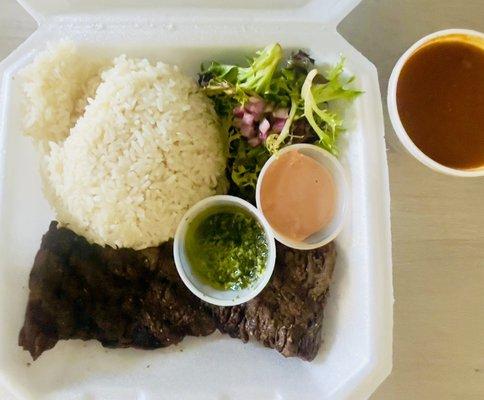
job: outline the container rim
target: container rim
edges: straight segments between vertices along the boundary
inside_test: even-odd
[[[222,19],[238,21],[245,19],[254,19],[262,22],[272,20],[283,22],[291,21],[308,22],[315,22],[333,28],[359,4],[362,0],[247,0],[243,3],[235,1],[219,0],[207,0],[203,2],[196,0],[138,0],[134,6],[134,2],[114,0],[105,0],[101,2],[94,0],[15,0],[40,24],[52,17],[84,15],[89,17],[98,16],[128,15],[153,17],[156,13],[168,18],[193,20],[202,19]]]

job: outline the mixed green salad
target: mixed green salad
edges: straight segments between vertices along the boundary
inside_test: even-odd
[[[301,49],[283,62],[283,50],[279,44],[272,44],[259,51],[246,67],[224,64],[214,61],[206,66],[202,65],[199,83],[207,95],[211,98],[228,134],[229,142],[229,161],[228,168],[231,185],[231,192],[246,198],[253,198],[258,174],[269,157],[285,145],[295,143],[313,143],[327,150],[333,154],[338,155],[337,139],[343,130],[342,119],[337,113],[329,109],[329,104],[333,101],[341,99],[351,100],[360,94],[360,91],[348,88],[353,78],[343,79],[344,59],[324,74],[315,69],[315,61]]]

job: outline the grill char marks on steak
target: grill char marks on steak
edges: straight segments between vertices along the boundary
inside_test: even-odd
[[[122,347],[155,348],[168,346],[180,342],[185,335],[203,336],[212,333],[215,329],[213,318],[203,303],[188,291],[179,279],[172,260],[172,248],[170,244],[138,251],[127,249],[114,249],[90,244],[82,237],[65,228],[57,228],[57,223],[53,222],[43,239],[30,275],[29,285],[30,293],[24,325],[19,336],[19,345],[30,352],[34,360],[44,351],[53,347],[59,339],[98,339],[105,347]]]
[[[276,266],[269,285],[254,299],[242,305],[231,307],[219,307],[207,305],[189,292],[178,276],[173,260],[171,243],[143,250],[117,249],[90,244],[83,238],[65,228],[57,228],[57,222],[52,222],[48,231],[44,236],[30,275],[30,292],[24,324],[19,336],[19,344],[36,359],[45,351],[55,346],[58,340],[75,339],[96,339],[107,347],[135,347],[148,349],[168,346],[180,342],[185,335],[206,336],[217,328],[222,332],[243,340],[255,339],[287,356],[296,356],[308,360],[315,358],[320,346],[323,310],[335,261],[335,249],[333,244],[311,251],[297,251],[278,244]]]
[[[321,331],[323,316],[323,310],[327,296],[335,261],[335,248],[333,244],[311,251],[297,251],[278,244],[277,249],[277,260],[273,276],[267,287],[255,298],[247,303],[232,307],[214,307],[213,311],[220,331],[245,341],[252,339],[258,340],[268,347],[274,348],[285,356],[297,356],[306,360],[312,360],[317,355],[321,342]]]

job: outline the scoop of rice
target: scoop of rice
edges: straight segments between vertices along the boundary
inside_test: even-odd
[[[97,244],[140,249],[157,245],[172,238],[183,214],[196,202],[215,193],[223,180],[226,161],[225,147],[218,121],[211,102],[199,91],[195,82],[174,67],[160,62],[155,65],[144,59],[130,59],[123,56],[115,58],[113,67],[103,72],[94,98],[89,100],[84,112],[63,142],[50,142],[50,151],[46,157],[45,173],[48,187],[52,192],[51,200],[61,223]]]
[[[82,114],[87,103],[87,98],[93,95],[100,81],[100,73],[102,68],[106,63],[100,60],[87,59],[71,41],[66,40],[56,44],[48,44],[47,49],[39,54],[33,62],[20,71],[19,76],[22,80],[22,85],[25,102],[24,133],[39,142],[46,141],[60,141],[66,138],[70,129],[74,126],[78,118]]]

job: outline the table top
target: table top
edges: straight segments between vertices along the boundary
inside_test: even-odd
[[[428,33],[445,28],[466,28],[484,31],[484,0],[457,1],[453,0],[364,0],[339,26],[339,32],[377,66],[384,104],[386,136],[390,176],[395,304],[394,309],[394,365],[392,374],[370,399],[375,400],[406,400],[410,399],[429,400],[479,400],[484,398],[484,230],[479,228],[484,227],[484,178],[468,179],[448,177],[432,171],[421,165],[408,154],[400,144],[390,124],[385,106],[387,82],[394,64],[400,55],[415,41]],[[4,58],[35,30],[36,25],[29,15],[13,0],[0,0],[0,60]],[[0,399],[7,400],[12,399],[0,389]]]

